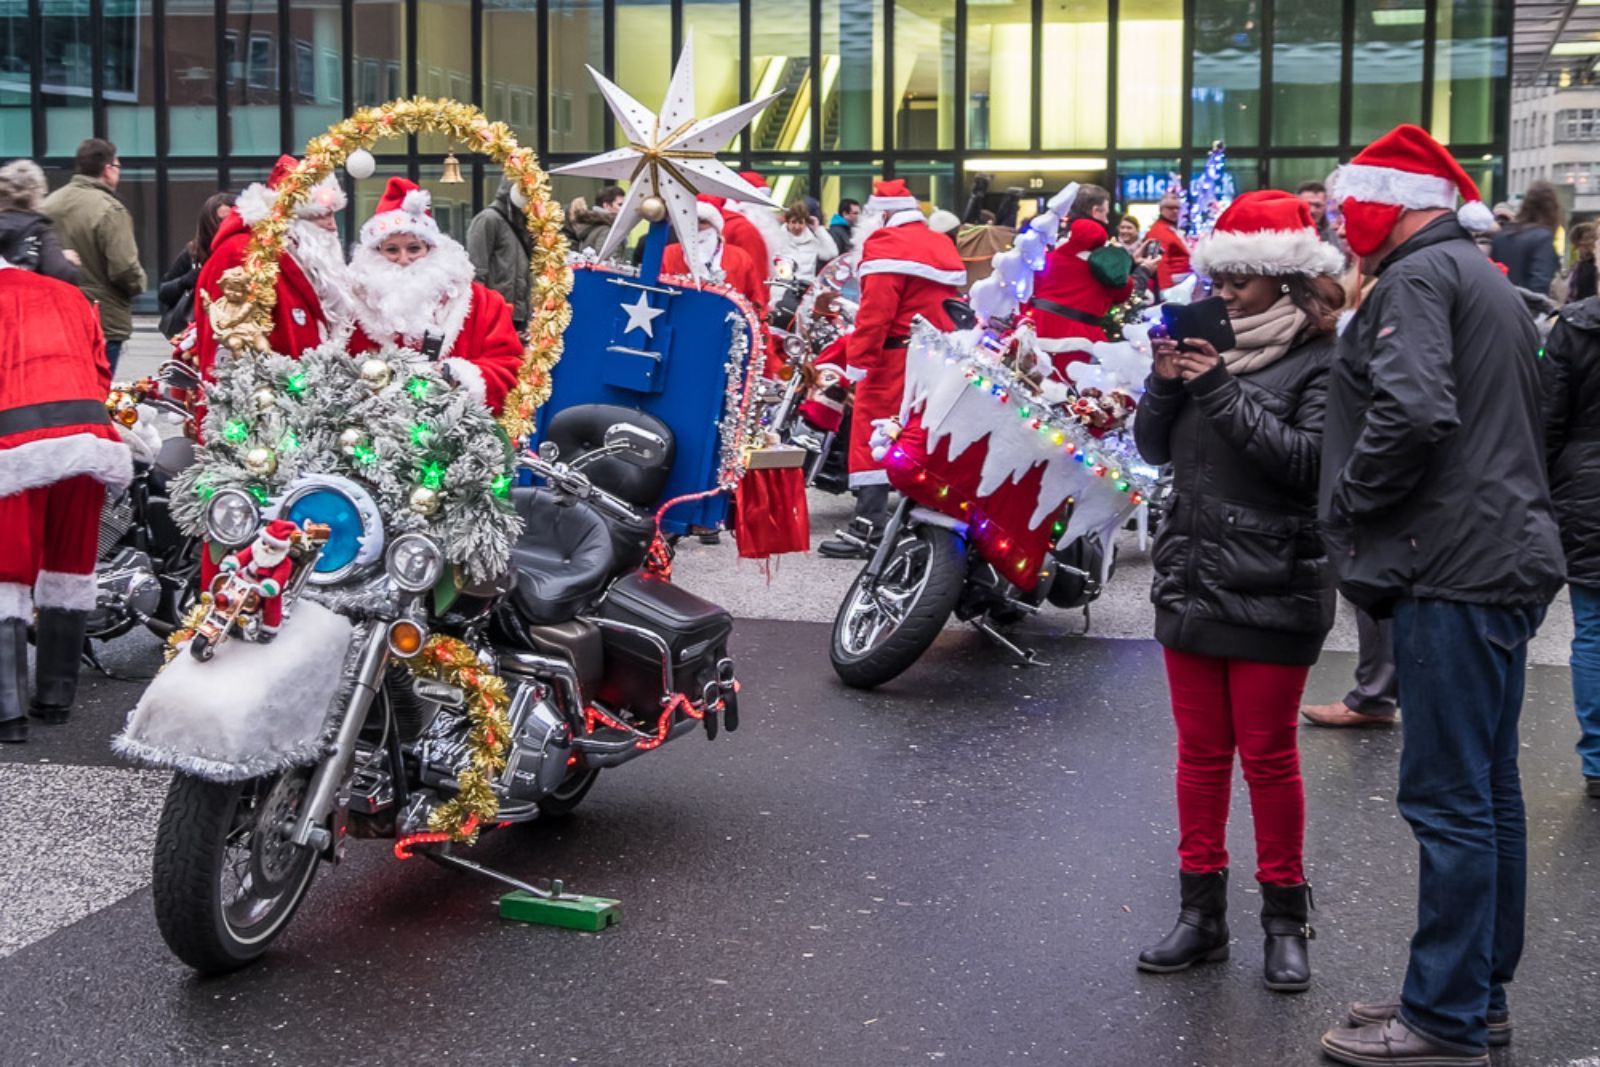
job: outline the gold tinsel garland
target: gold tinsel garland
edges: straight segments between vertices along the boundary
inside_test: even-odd
[[[429,819],[430,831],[448,834],[452,841],[474,843],[480,828],[493,822],[498,812],[498,799],[489,783],[504,770],[509,747],[508,694],[503,679],[483,668],[472,649],[456,638],[436,634],[409,663],[413,675],[454,685],[465,692],[467,713],[472,725],[469,739],[470,765],[458,775],[459,789],[456,796],[433,811]]]
[[[168,636],[163,651],[166,662],[171,662],[179,652],[181,645],[191,639],[200,623],[204,621],[210,605],[208,594],[192,605],[180,623],[179,627]]]
[[[530,317],[523,362],[516,386],[508,393],[498,421],[513,441],[531,432],[536,411],[551,395],[551,372],[561,357],[564,332],[572,315],[567,299],[574,278],[567,264],[568,244],[561,231],[564,212],[550,199],[548,180],[531,149],[519,145],[505,123],[491,122],[475,107],[454,101],[414,97],[360,110],[308,141],[302,162],[281,180],[269,216],[255,224],[243,263],[248,281],[248,298],[263,329],[271,330],[278,265],[295,210],[320,180],[332,173],[357,149],[370,149],[380,138],[435,132],[498,161],[525,197],[527,225],[532,239]]]

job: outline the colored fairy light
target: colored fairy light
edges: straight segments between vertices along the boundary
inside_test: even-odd
[[[512,477],[508,474],[502,474],[493,479],[491,486],[491,491],[495,496],[504,498],[508,496],[513,483]]]
[[[949,492],[949,486],[942,486],[938,492],[939,499],[943,499],[947,497]]]
[[[356,447],[353,451],[353,455],[357,462],[363,465],[368,465],[376,461],[377,457],[377,453],[368,445],[363,444]]]
[[[443,464],[436,462],[430,462],[423,465],[419,478],[419,483],[427,488],[436,490],[442,488],[445,480],[445,468]]]
[[[224,438],[231,443],[238,444],[246,440],[249,435],[248,427],[242,419],[229,419],[225,425],[224,430]]]
[[[425,448],[429,446],[435,434],[423,424],[417,424],[411,428],[411,437],[413,444],[420,448]]]
[[[250,485],[249,491],[259,504],[264,506],[269,502],[270,496],[265,487],[258,485]]]
[[[1052,435],[1052,444],[1059,446],[1065,441],[1064,434],[1058,431]]]
[[[1123,481],[1119,481],[1117,484],[1117,489],[1121,492],[1125,493],[1130,491],[1131,487],[1130,483]]]
[[[280,451],[292,451],[301,447],[301,442],[293,430],[288,430],[280,440],[278,447]]]
[[[1019,409],[1019,416],[1024,419],[1030,418],[1031,408],[1024,406]]]
[[[285,387],[286,391],[292,394],[297,395],[301,394],[306,388],[306,374],[298,371],[289,375],[285,381]]]
[[[1065,526],[1062,522],[1058,521],[1052,525],[1052,535],[1059,537],[1065,530]]]
[[[428,380],[421,376],[413,376],[408,381],[405,387],[407,391],[415,400],[420,401],[426,398],[429,388]]]

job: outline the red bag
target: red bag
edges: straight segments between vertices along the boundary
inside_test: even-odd
[[[735,498],[735,537],[740,558],[765,559],[769,556],[809,550],[810,527],[803,468],[798,467],[748,470],[739,483]]]

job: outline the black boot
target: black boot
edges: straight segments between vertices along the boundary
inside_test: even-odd
[[[1213,873],[1199,874],[1180,871],[1181,911],[1174,929],[1159,943],[1141,952],[1137,967],[1146,972],[1167,973],[1184,970],[1198,962],[1214,962],[1228,959],[1230,936],[1226,922],[1228,873],[1226,869]]]
[[[1300,992],[1309,988],[1311,977],[1307,942],[1316,936],[1308,921],[1308,912],[1313,903],[1309,884],[1290,886],[1272,886],[1264,883],[1260,885],[1263,901],[1261,921],[1265,934],[1264,981],[1267,989],[1282,992]]]
[[[36,628],[35,692],[29,714],[45,723],[56,725],[66,722],[75,699],[87,619],[87,612],[57,608],[39,608]]]
[[[0,742],[18,743],[27,741],[27,720],[25,715],[27,686],[27,620],[12,618],[0,619]]]

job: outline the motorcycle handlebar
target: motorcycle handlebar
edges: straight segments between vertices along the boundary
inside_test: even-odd
[[[637,520],[639,514],[631,505],[595,486],[588,476],[562,463],[553,463],[535,455],[527,455],[520,460],[519,466],[543,478],[559,491],[594,504],[598,508],[623,521]]]

